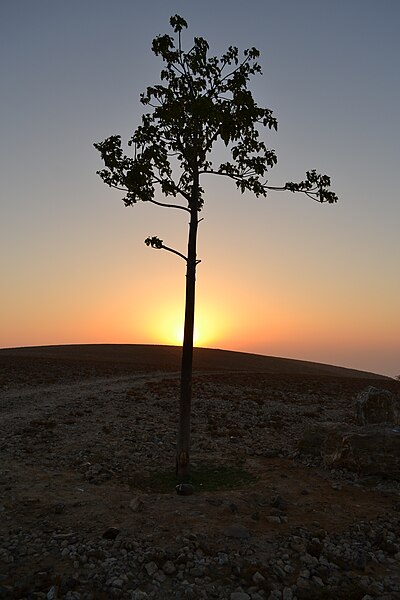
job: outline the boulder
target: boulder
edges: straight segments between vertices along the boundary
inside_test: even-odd
[[[326,465],[332,468],[344,468],[367,475],[378,475],[400,480],[400,427],[383,424],[379,424],[360,426],[353,426],[343,423],[321,423],[313,425],[306,429],[302,438],[299,443],[299,450],[303,453],[321,457]]]
[[[376,424],[344,431],[340,428],[336,431],[332,430],[326,438],[321,449],[321,455],[326,465],[335,468],[344,468],[368,475],[379,475],[395,479],[400,479],[400,427]]]
[[[389,423],[395,425],[400,425],[400,397],[387,390],[377,388],[370,386],[356,397],[356,421],[361,425],[381,423]]]

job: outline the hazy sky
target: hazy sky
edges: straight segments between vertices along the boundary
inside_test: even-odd
[[[279,164],[268,174],[271,186],[300,179],[310,167],[329,174],[341,202],[336,205],[320,205],[300,195],[272,193],[265,199],[240,194],[229,180],[205,178],[206,199],[200,228],[197,309],[198,344],[331,363],[393,375],[400,373],[400,235],[400,208],[397,179],[400,162],[400,41],[400,2],[396,0],[252,0],[154,1],[114,0],[2,0],[0,30],[1,104],[0,127],[1,210],[0,217],[1,304],[0,343],[1,347],[63,343],[178,343],[182,322],[184,295],[184,262],[175,256],[147,248],[142,241],[150,234],[185,252],[187,230],[186,215],[142,203],[125,209],[120,194],[107,188],[94,172],[103,166],[93,143],[118,132],[126,140],[138,125],[143,109],[138,94],[158,82],[161,63],[150,51],[154,35],[170,32],[169,17],[179,12],[190,24],[183,37],[188,48],[195,34],[208,39],[212,53],[221,53],[230,45],[259,48],[264,76],[255,78],[252,88],[259,104],[271,108],[279,122],[278,133],[268,133],[267,145],[277,150]]]

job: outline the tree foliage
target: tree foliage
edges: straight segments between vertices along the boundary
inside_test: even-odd
[[[337,196],[330,188],[330,178],[313,170],[308,171],[304,180],[296,183],[288,182],[280,187],[269,186],[265,178],[267,171],[277,163],[276,151],[267,147],[259,132],[264,128],[277,130],[277,121],[270,109],[258,106],[248,86],[251,76],[262,73],[258,61],[259,53],[256,48],[247,49],[240,58],[238,48],[232,46],[220,57],[210,56],[208,42],[201,37],[195,37],[193,46],[186,53],[182,48],[181,37],[182,29],[187,27],[186,21],[177,14],[169,20],[176,36],[160,35],[153,40],[152,51],[165,62],[161,74],[161,83],[149,87],[140,97],[142,104],[152,109],[142,116],[142,122],[127,143],[134,149],[130,157],[123,152],[120,135],[114,135],[94,146],[100,151],[105,168],[98,173],[106,184],[125,192],[124,203],[129,206],[139,201],[156,202],[157,186],[164,196],[181,197],[189,206],[193,198],[193,183],[195,174],[213,173],[233,179],[241,192],[250,191],[257,196],[266,196],[268,190],[288,190],[292,192],[303,192],[317,201],[332,203],[337,201]],[[218,140],[222,140],[229,151],[230,160],[214,166],[211,156],[213,147]],[[203,204],[203,189],[199,187],[196,201],[198,211]],[[174,177],[173,157],[180,167],[180,177]],[[166,204],[170,207],[185,208],[181,205]]]

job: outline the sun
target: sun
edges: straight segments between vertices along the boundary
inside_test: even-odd
[[[164,314],[154,321],[156,329],[154,327],[154,333],[160,342],[169,345],[182,346],[184,334],[183,315],[177,311],[174,313]],[[216,331],[215,325],[212,319],[208,318],[200,312],[196,315],[194,328],[193,345],[199,347],[207,346],[212,342],[215,337]]]
[[[151,313],[151,320],[148,324],[148,329],[150,336],[151,343],[162,344],[176,346],[182,346],[184,334],[184,307],[165,303],[158,311]],[[199,302],[195,315],[193,345],[197,347],[215,347],[216,344],[220,344],[226,333],[229,328],[226,313],[213,306]]]
[[[198,328],[194,327],[193,340],[193,345],[196,346],[200,346],[202,345],[202,341],[200,332],[199,332]],[[182,345],[183,341],[184,333],[184,329],[182,325],[181,327],[179,327],[176,333],[176,339],[175,341],[176,345]]]

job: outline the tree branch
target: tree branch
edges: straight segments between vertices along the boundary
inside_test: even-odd
[[[224,172],[212,170],[210,170],[206,169],[208,170],[203,170],[199,172],[199,175],[204,174],[211,174],[223,176],[228,177],[236,181],[241,179],[243,178],[239,175],[236,175]]]
[[[186,207],[179,205],[163,203],[159,202],[155,200],[152,199],[148,201],[156,205],[164,207],[180,209],[190,213],[190,210]]]
[[[321,187],[317,187],[310,189],[299,189],[293,190],[286,186],[269,186],[265,184],[261,184],[264,190],[277,191],[289,191],[293,193],[303,193],[311,199],[320,203],[329,202],[333,202],[337,200],[324,200],[322,197]],[[224,176],[229,178],[237,182],[239,181],[245,180],[249,173],[239,175],[233,173],[229,173],[207,169],[199,172],[199,174],[210,174]]]
[[[148,237],[145,241],[146,245],[156,249],[163,249],[177,255],[185,260],[186,263],[188,259],[186,256],[176,250],[164,245],[163,240],[162,240],[155,236],[151,237]]]
[[[163,244],[161,245],[161,249],[163,249],[179,256],[185,260],[186,263],[187,261],[187,257],[181,253],[180,252],[168,247]]]

